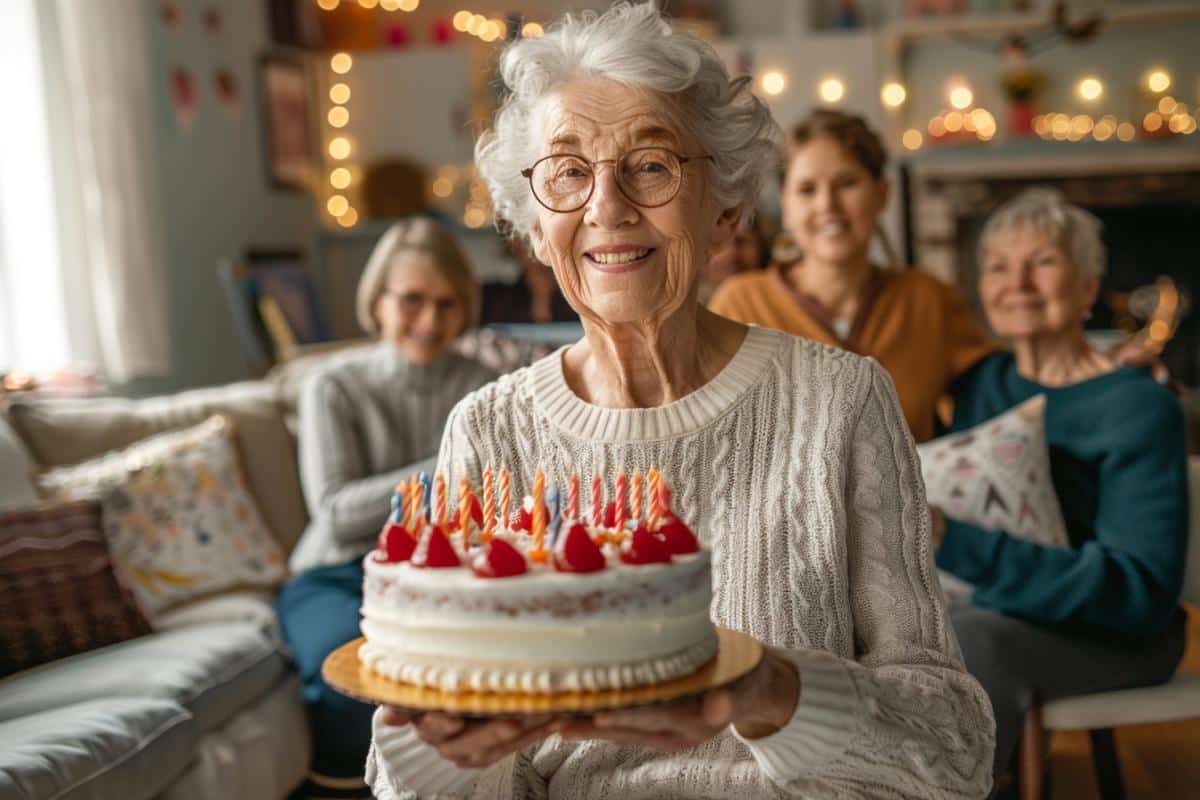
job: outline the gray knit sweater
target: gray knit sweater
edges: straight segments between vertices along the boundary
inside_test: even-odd
[[[427,366],[410,365],[389,343],[382,343],[331,365],[307,380],[302,390],[299,411],[299,453],[302,485],[312,520],[291,556],[290,566],[295,574],[315,567],[343,562],[368,551],[389,511],[394,484],[418,470],[432,471],[444,424],[451,408],[465,395],[496,378],[495,373],[472,360],[453,353]]]

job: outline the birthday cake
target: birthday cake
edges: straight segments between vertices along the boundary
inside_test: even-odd
[[[361,661],[376,673],[398,681],[448,691],[551,693],[622,689],[670,681],[696,671],[714,656],[718,642],[709,615],[711,596],[710,552],[700,546],[692,530],[671,512],[668,491],[655,470],[647,474],[645,514],[642,507],[642,475],[633,475],[632,488],[623,474],[617,478],[614,501],[604,506],[599,478],[592,480],[592,510],[581,516],[577,478],[572,476],[564,504],[554,488],[547,492],[540,471],[521,507],[510,518],[509,475],[500,469],[498,493],[490,469],[484,471],[482,506],[465,480],[460,483],[456,513],[447,514],[445,480],[415,480],[399,488],[376,549],[365,558]]]

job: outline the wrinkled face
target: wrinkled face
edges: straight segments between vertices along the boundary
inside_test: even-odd
[[[706,262],[712,249],[724,241],[736,221],[736,213],[722,214],[706,189],[703,160],[684,163],[678,195],[662,206],[647,209],[634,204],[619,189],[611,162],[595,167],[595,186],[585,206],[569,213],[556,213],[538,205],[531,238],[538,259],[551,266],[567,300],[583,318],[613,324],[664,319],[694,296],[698,267]],[[574,154],[594,162],[619,158],[636,147],[664,147],[684,156],[703,156],[696,141],[677,132],[663,111],[668,100],[655,92],[634,89],[606,79],[581,78],[563,85],[543,102],[533,129],[541,147],[535,158],[551,154]]]
[[[792,155],[784,180],[781,199],[783,227],[794,239],[805,255],[823,262],[839,264],[865,259],[878,216],[887,204],[889,183],[885,178],[877,179],[839,143],[827,137],[817,136]]]
[[[408,252],[398,255],[390,268],[384,290],[376,302],[374,312],[380,328],[381,338],[397,347],[407,362],[419,365],[429,364],[448,352],[455,338],[462,332],[467,316],[466,311],[452,284],[436,267],[431,255]]]
[[[1099,278],[1082,273],[1058,244],[1045,235],[1026,225],[992,234],[984,244],[979,283],[980,298],[990,324],[998,336],[1010,339],[1059,334],[1081,326],[1084,316],[1095,302],[1099,286]]]

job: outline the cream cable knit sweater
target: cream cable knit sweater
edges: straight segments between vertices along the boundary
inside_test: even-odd
[[[438,462],[454,486],[464,472],[478,483],[484,464],[508,466],[520,497],[538,465],[560,486],[576,470],[586,486],[592,475],[659,467],[674,490],[674,506],[713,550],[713,620],[783,649],[801,673],[802,694],[789,726],[766,738],[744,741],[731,729],[700,747],[676,754],[593,741],[568,743],[555,736],[483,771],[459,770],[418,739],[409,727],[388,727],[376,720],[367,773],[377,797],[552,797],[590,799],[776,797],[982,798],[990,787],[994,724],[986,694],[964,670],[947,618],[931,555],[928,517],[917,458],[889,377],[874,361],[766,329],[752,328],[736,356],[712,382],[675,403],[652,409],[606,409],[586,404],[571,392],[562,376],[561,351],[464,398],[451,415]]]

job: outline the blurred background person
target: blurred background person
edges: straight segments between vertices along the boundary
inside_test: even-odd
[[[303,681],[303,692],[313,731],[312,783],[326,790],[361,788],[373,708],[331,690],[320,677],[321,664],[331,651],[358,636],[363,574],[360,560],[371,549],[387,515],[395,484],[418,470],[431,471],[448,412],[460,398],[496,377],[494,372],[452,351],[453,342],[477,320],[479,289],[467,261],[450,233],[429,218],[413,217],[394,223],[376,244],[358,285],[356,313],[363,328],[380,339],[378,344],[338,360],[307,380],[301,393],[298,443],[303,489],[312,519],[290,560],[294,577],[282,590],[276,603],[280,622]]]
[[[718,286],[726,279],[736,274],[760,269],[768,263],[769,248],[761,224],[759,215],[755,215],[749,223],[738,228],[726,243],[721,246],[701,269],[698,284],[698,299],[703,304],[707,304],[711,299]]]

